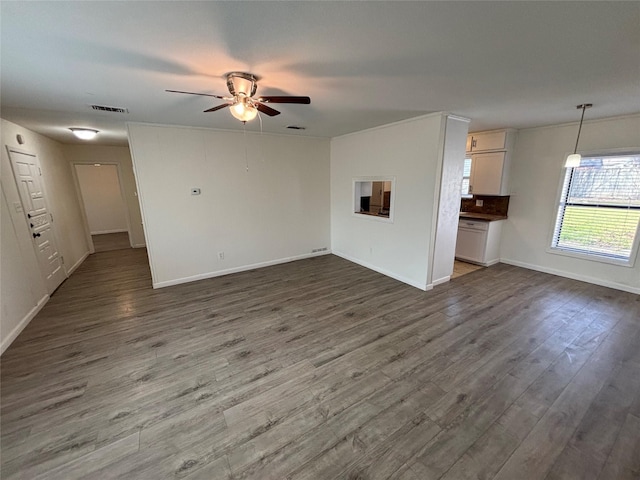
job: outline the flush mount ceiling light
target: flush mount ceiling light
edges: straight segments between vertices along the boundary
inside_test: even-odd
[[[585,104],[577,105],[576,109],[582,109],[582,113],[574,151],[574,153],[568,156],[565,163],[565,168],[569,168],[580,167],[581,155],[577,153],[578,144],[579,140],[584,117],[585,111],[588,108],[592,108],[593,104],[587,103]]]
[[[77,138],[85,140],[90,140],[94,138],[98,134],[98,130],[93,129],[81,128],[71,128],[69,129]]]

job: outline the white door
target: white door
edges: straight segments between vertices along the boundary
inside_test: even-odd
[[[41,173],[36,156],[12,150],[8,150],[10,157],[14,175],[22,202],[23,208],[42,274],[45,280],[49,294],[53,293],[66,277],[66,273],[62,265],[62,259],[58,250],[52,226],[52,216],[48,210],[47,204],[41,181]]]

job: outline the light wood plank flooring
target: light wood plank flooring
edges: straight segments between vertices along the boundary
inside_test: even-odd
[[[480,269],[485,268],[479,265],[477,265],[466,262],[455,260],[454,265],[453,272],[451,276],[451,279],[457,278]]]
[[[466,275],[425,293],[331,255],[152,291],[145,250],[131,249],[93,254],[62,287],[1,358],[1,463],[3,479],[338,479],[458,480],[463,479],[638,479],[640,474],[640,296],[501,264]]]
[[[120,232],[118,233],[104,234],[92,235],[92,240],[95,252],[101,252],[131,248],[131,246],[128,232]]]

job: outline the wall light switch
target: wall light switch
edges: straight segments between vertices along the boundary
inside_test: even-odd
[[[483,206],[483,200],[477,199],[476,202],[476,206],[481,207]]]
[[[201,193],[201,189],[199,188],[192,188],[191,191],[191,195],[200,195]]]

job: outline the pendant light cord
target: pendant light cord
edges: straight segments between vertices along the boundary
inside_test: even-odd
[[[574,154],[576,154],[582,126],[584,117],[585,111],[587,107],[587,104],[583,104],[582,107],[582,112],[578,133],[574,150]]]

